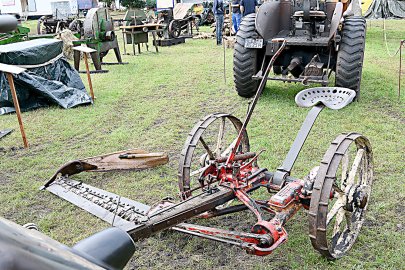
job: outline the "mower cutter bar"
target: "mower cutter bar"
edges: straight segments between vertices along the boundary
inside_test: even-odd
[[[49,191],[57,196],[62,198],[81,208],[114,226],[122,228],[131,224],[136,224],[147,220],[147,214],[150,209],[149,206],[120,196],[116,194],[70,179],[66,177],[59,177],[46,188]]]

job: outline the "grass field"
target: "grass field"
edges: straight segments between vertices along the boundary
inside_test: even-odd
[[[69,246],[109,225],[49,193],[37,190],[61,165],[70,160],[131,148],[142,148],[149,151],[166,151],[171,158],[168,165],[140,172],[83,173],[73,178],[144,203],[152,204],[169,195],[175,197],[177,193],[177,174],[178,158],[186,137],[196,121],[210,113],[221,111],[243,118],[249,101],[239,97],[233,89],[232,70],[232,49],[226,50],[226,84],[223,78],[223,48],[215,46],[215,40],[187,40],[186,44],[160,49],[160,53],[146,52],[138,56],[122,56],[127,65],[108,66],[110,73],[92,76],[97,99],[95,105],[64,110],[56,106],[23,113],[23,119],[31,147],[27,150],[20,149],[22,143],[15,115],[0,116],[0,129],[15,128],[14,132],[0,142],[0,215],[19,224],[36,222],[42,232]],[[365,134],[372,143],[375,160],[375,180],[367,218],[356,244],[346,257],[330,263],[314,251],[309,240],[307,215],[303,210],[288,223],[289,241],[268,257],[252,257],[239,249],[169,231],[140,242],[128,269],[356,269],[402,269],[405,252],[405,191],[404,187],[405,163],[405,136],[404,93],[400,102],[397,97],[398,57],[389,58],[383,39],[382,22],[373,21],[368,29],[361,100],[339,111],[325,110],[320,116],[296,164],[293,176],[304,177],[311,168],[318,165],[331,141],[341,132],[356,131]],[[293,96],[306,87],[299,85],[269,82],[257,106],[248,130],[253,151],[266,150],[259,160],[261,166],[273,170],[280,165],[308,111],[295,105]],[[399,46],[399,40],[405,38],[405,21],[387,21],[388,50],[393,54]],[[247,228],[256,220],[248,212],[212,221],[216,226]],[[113,62],[114,56],[110,53],[106,59]]]

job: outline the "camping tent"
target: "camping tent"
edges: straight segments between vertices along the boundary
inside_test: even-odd
[[[365,17],[369,19],[388,18],[405,18],[405,0],[373,0],[373,1],[369,8],[365,14]]]

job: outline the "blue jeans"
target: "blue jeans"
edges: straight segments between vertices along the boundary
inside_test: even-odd
[[[222,31],[224,20],[224,15],[222,14],[220,15],[215,15],[216,25],[216,33],[217,45],[220,44],[222,44]]]
[[[233,13],[232,16],[232,22],[234,26],[235,32],[235,34],[238,30],[240,25],[241,19],[241,13]]]

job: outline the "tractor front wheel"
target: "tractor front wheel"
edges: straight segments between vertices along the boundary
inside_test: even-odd
[[[243,18],[236,36],[236,41],[234,49],[234,55],[233,59],[234,67],[233,66],[235,87],[238,94],[243,97],[249,98],[255,95],[258,85],[258,81],[252,78],[259,71],[261,63],[259,56],[260,50],[258,49],[245,48],[245,40],[252,38],[258,38],[259,36],[255,30],[255,24],[256,14],[249,14]]]
[[[348,88],[356,91],[356,98],[358,98],[360,93],[360,85],[363,65],[365,44],[366,28],[366,20],[362,17],[353,16],[345,19],[341,36],[341,40],[339,50],[337,55],[336,70],[336,77],[335,86]]]

